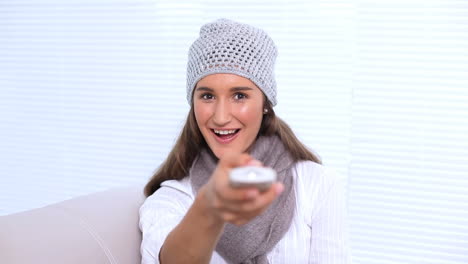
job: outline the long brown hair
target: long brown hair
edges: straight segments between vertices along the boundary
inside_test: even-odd
[[[198,127],[192,106],[188,115],[187,120],[177,141],[167,158],[161,165],[144,188],[145,195],[149,196],[159,189],[162,182],[168,180],[180,180],[188,176],[189,171],[195,158],[203,147],[208,147]],[[305,160],[309,160],[321,164],[320,158],[314,154],[304,145],[300,142],[291,129],[284,121],[277,117],[269,101],[265,99],[266,103],[265,107],[268,112],[264,115],[258,136],[264,135],[265,136],[277,135],[290,153],[294,161]]]

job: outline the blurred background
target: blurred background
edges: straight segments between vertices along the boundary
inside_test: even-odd
[[[279,52],[276,68],[279,96],[276,111],[293,129],[301,140],[322,157],[325,165],[334,168],[346,179],[351,243],[355,263],[434,263],[455,264],[468,263],[468,1],[446,0],[367,0],[308,0],[221,1],[157,0],[0,0],[0,216],[47,205],[81,195],[124,185],[144,184],[164,159],[173,145],[189,110],[185,97],[185,74],[188,49],[203,24],[223,17],[254,25],[267,31],[277,44]]]

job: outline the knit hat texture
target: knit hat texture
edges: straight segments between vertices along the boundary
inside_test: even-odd
[[[277,104],[276,97],[277,93],[274,72],[274,67],[277,54],[277,49],[272,39],[262,30],[249,25],[226,19],[220,19],[201,27],[199,36],[192,45],[189,50],[187,69],[187,99],[190,105],[195,86],[198,81],[208,75],[218,73],[232,73],[249,79],[261,89],[273,106]]]

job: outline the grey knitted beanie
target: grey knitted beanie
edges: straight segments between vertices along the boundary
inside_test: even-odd
[[[192,94],[197,82],[204,77],[211,74],[220,73],[232,73],[247,78],[257,85],[265,94],[273,106],[277,104],[276,97],[276,83],[274,75],[274,67],[277,54],[277,50],[272,39],[262,30],[249,25],[226,19],[220,19],[210,23],[206,24],[201,28],[199,37],[192,45],[189,50],[187,69],[187,100],[191,105]]]

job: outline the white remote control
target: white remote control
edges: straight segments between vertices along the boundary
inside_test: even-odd
[[[255,187],[262,191],[266,190],[277,180],[277,175],[276,171],[270,168],[261,167],[253,166],[245,166],[232,169],[229,176],[231,186],[236,188],[249,187]]]

